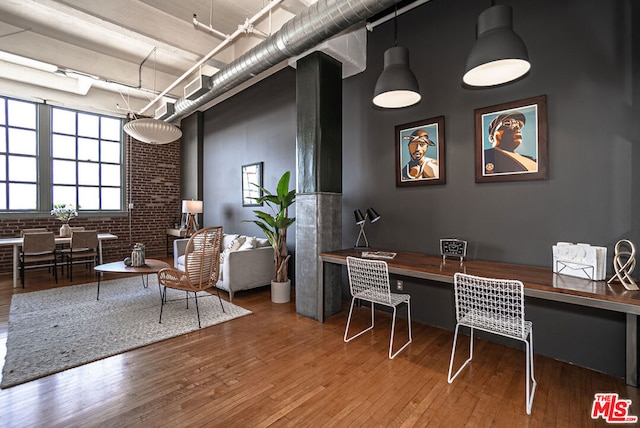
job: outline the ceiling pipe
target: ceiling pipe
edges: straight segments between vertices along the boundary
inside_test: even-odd
[[[415,8],[430,1],[431,0],[418,0],[401,8],[397,10],[397,13],[391,13],[373,22],[366,24],[366,27],[369,32],[373,32],[374,28],[382,24]]]
[[[185,79],[188,77],[203,64],[238,37],[245,32],[238,28],[234,33],[229,36],[215,48],[206,55],[199,61],[157,96],[142,109],[138,112],[141,116],[143,114],[165,95]],[[270,12],[270,10],[282,2],[284,0],[273,0],[249,20],[250,25],[254,23],[266,14]],[[168,119],[166,121],[170,122],[172,120]]]
[[[210,26],[206,25],[202,23],[197,20],[197,15],[193,13],[193,17],[192,21],[194,25],[196,27],[209,32],[223,39],[226,39],[231,36],[229,35],[217,30]]]
[[[171,122],[189,114],[228,91],[286,59],[299,55],[353,25],[361,22],[394,5],[398,0],[320,0],[284,24],[278,31],[215,74],[212,79],[209,91],[193,102],[181,97],[175,104],[175,113],[164,120]]]

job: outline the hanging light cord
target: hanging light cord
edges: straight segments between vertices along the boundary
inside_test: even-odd
[[[395,6],[394,17],[394,47],[397,47],[397,37],[398,32],[397,15],[397,3],[395,3],[394,8]]]

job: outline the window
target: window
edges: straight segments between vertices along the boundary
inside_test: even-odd
[[[123,153],[122,120],[108,116],[65,109],[42,104],[0,97],[0,211],[37,211],[49,213],[53,204],[73,204],[83,211],[122,211],[124,175],[122,165]]]

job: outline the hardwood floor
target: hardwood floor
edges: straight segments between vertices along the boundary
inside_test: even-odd
[[[451,384],[447,384],[447,372],[453,336],[452,332],[413,322],[413,343],[394,360],[387,358],[390,317],[378,313],[376,328],[346,345],[343,341],[347,310],[321,323],[296,315],[294,304],[272,304],[267,288],[236,293],[234,303],[253,311],[251,315],[0,391],[0,427],[146,426],[208,426],[244,427],[293,426],[299,427],[388,426],[424,427],[605,426],[603,419],[595,421],[590,417],[594,394],[598,392],[618,393],[621,399],[632,399],[630,415],[640,415],[640,391],[626,385],[623,380],[535,355],[535,373],[538,384],[531,415],[525,413],[524,351],[476,340],[474,362]],[[28,271],[26,289],[12,290],[10,275],[0,275],[0,361],[4,361],[10,302],[12,294],[56,287],[44,269]],[[92,281],[81,269],[74,270],[74,284]],[[397,343],[401,343],[407,324],[402,320],[397,327]],[[358,312],[360,325],[368,321],[368,310],[363,308]],[[70,286],[70,281],[61,278],[59,286]]]

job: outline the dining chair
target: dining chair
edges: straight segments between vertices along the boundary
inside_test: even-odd
[[[57,259],[55,237],[53,232],[37,232],[35,233],[25,233],[23,236],[23,242],[19,256],[21,284],[23,289],[25,286],[25,269],[29,268],[44,267],[53,267],[53,275],[57,284]]]
[[[70,281],[73,279],[73,264],[83,262],[88,266],[92,263],[94,268],[97,263],[99,242],[97,230],[77,230],[72,232],[69,248],[63,249],[62,251],[63,257],[67,266],[67,275]]]
[[[162,322],[163,307],[167,302],[167,288],[186,291],[186,298],[172,300],[186,300],[188,309],[189,293],[193,293],[199,329],[201,326],[198,302],[198,292],[215,288],[223,313],[225,309],[219,291],[215,286],[218,280],[220,271],[220,251],[223,232],[221,225],[198,230],[190,238],[186,246],[184,271],[172,267],[161,269],[158,273],[158,283],[161,290],[161,305],[159,322]]]
[[[456,316],[456,324],[448,375],[448,383],[451,383],[473,358],[473,348],[474,328],[479,330],[524,342],[525,346],[526,398],[526,413],[530,414],[537,383],[534,377],[533,358],[532,322],[525,320],[524,287],[522,281],[487,278],[457,272],[454,276],[454,285]],[[456,347],[460,326],[468,327],[470,332],[469,357],[456,372],[452,375]]]
[[[44,228],[30,228],[28,229],[23,229],[22,228],[20,237],[24,237],[25,234],[32,233],[44,233],[48,232],[48,229]]]
[[[343,341],[348,342],[374,328],[375,320],[375,303],[392,308],[393,312],[391,334],[389,348],[389,358],[393,359],[412,342],[411,323],[410,294],[391,293],[387,262],[380,260],[369,260],[349,256],[346,260],[347,264],[350,288],[352,299]],[[356,300],[366,301],[371,303],[371,322],[369,327],[348,338],[349,329]],[[393,345],[396,321],[397,307],[405,303],[407,307],[408,341],[393,354]]]

